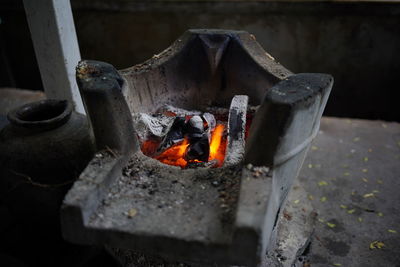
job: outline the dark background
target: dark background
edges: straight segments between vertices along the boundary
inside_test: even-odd
[[[322,72],[332,74],[336,81],[324,115],[395,121],[400,121],[400,110],[397,106],[398,76],[400,72],[400,5],[395,3],[296,1],[174,1],[92,0],[72,0],[73,14],[82,58],[99,60],[108,62],[120,69],[142,62],[165,49],[188,28],[219,28],[245,30],[255,35],[259,43],[273,56],[288,69],[295,73],[306,72]],[[0,87],[14,87],[37,90],[41,90],[42,86],[23,6],[20,0],[0,0],[0,47],[1,51],[0,68]]]

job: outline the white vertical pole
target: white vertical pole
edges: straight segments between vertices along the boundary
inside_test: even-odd
[[[24,5],[29,26],[45,92],[48,98],[63,99],[69,100],[74,104],[76,112],[85,113],[83,106],[81,97],[75,79],[75,67],[78,63],[80,59],[80,53],[76,35],[70,2],[69,0],[24,0]]]

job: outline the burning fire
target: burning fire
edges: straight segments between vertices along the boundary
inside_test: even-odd
[[[211,135],[210,148],[209,158],[208,161],[216,160],[214,167],[219,167],[223,164],[225,156],[226,144],[226,140],[223,135],[225,126],[222,124],[217,124]],[[185,138],[180,144],[177,144],[167,149],[159,155],[154,158],[166,164],[175,166],[179,166],[184,169],[188,163],[184,157],[186,150],[189,145],[189,141]],[[142,150],[145,155],[151,155],[157,145],[154,141],[146,140],[142,146]],[[202,161],[194,160],[197,162],[201,162]]]
[[[210,152],[209,161],[216,159],[220,165],[219,166],[223,163],[225,155],[226,141],[221,145],[224,129],[224,125],[220,124],[218,124],[214,130],[212,134],[210,145]]]
[[[180,144],[171,147],[155,158],[160,161],[166,164],[171,165],[179,166],[183,168],[187,165],[187,161],[184,159],[184,155],[187,148],[189,144],[188,140],[185,138],[183,142]]]

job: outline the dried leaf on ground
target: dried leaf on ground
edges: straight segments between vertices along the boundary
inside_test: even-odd
[[[375,196],[374,193],[366,193],[368,194],[364,194],[363,197],[365,198],[374,197]]]
[[[370,243],[369,248],[372,249],[381,249],[386,246],[385,245],[383,242],[379,241],[374,241]]]
[[[129,210],[127,214],[129,218],[131,218],[137,215],[137,210],[134,208],[133,208]]]
[[[349,214],[353,214],[355,211],[355,209],[351,209],[347,211]]]
[[[325,181],[319,181],[318,184],[320,186],[326,186],[329,184]]]
[[[332,228],[336,227],[336,224],[327,222],[328,223],[326,223],[328,227]]]

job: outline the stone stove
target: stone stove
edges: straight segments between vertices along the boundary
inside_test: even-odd
[[[77,80],[92,126],[98,152],[66,196],[62,209],[62,224],[64,237],[73,242],[84,244],[95,244],[159,255],[167,259],[195,262],[256,266],[265,254],[268,245],[274,242],[277,220],[292,185],[299,171],[310,143],[318,131],[320,119],[333,83],[332,76],[325,74],[293,74],[278,63],[260,47],[253,36],[244,31],[204,30],[189,30],[164,51],[142,64],[118,71],[111,64],[95,61],[81,61],[77,68]],[[142,153],[139,128],[135,127],[132,118],[139,113],[152,114],[166,105],[182,109],[205,111],[211,107],[230,109],[227,124],[227,146],[224,162],[220,168],[182,168],[164,164]],[[256,107],[247,139],[245,141],[246,116],[249,106]]]

